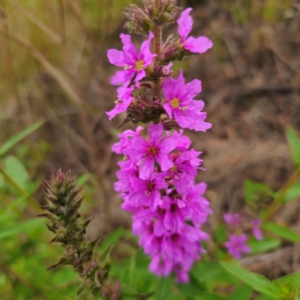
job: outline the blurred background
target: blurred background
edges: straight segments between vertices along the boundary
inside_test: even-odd
[[[116,97],[115,88],[109,85],[109,78],[117,69],[108,63],[106,53],[109,48],[122,48],[119,36],[124,30],[125,17],[122,12],[129,3],[141,4],[141,1],[119,0],[34,0],[0,0],[0,142],[0,170],[1,206],[14,217],[9,221],[0,217],[0,225],[6,226],[10,232],[2,237],[4,259],[0,266],[5,275],[0,275],[0,284],[4,284],[5,288],[1,299],[47,299],[34,296],[13,296],[12,291],[13,282],[20,280],[25,285],[34,285],[24,261],[12,259],[23,255],[28,250],[28,255],[35,255],[29,245],[30,239],[18,235],[19,242],[24,242],[21,253],[7,237],[17,237],[16,225],[32,219],[39,210],[37,203],[43,200],[41,181],[58,168],[69,169],[76,175],[86,200],[82,211],[84,217],[94,216],[88,234],[91,239],[100,234],[108,234],[118,228],[130,228],[130,216],[119,208],[121,202],[113,188],[119,158],[111,152],[111,145],[117,141],[117,134],[131,125],[126,125],[118,129],[124,118],[121,114],[110,122],[104,112],[113,108]],[[203,89],[198,98],[205,101],[209,122],[213,123],[213,128],[206,133],[187,132],[192,139],[194,148],[203,152],[205,172],[201,172],[198,179],[208,184],[207,196],[211,203],[214,213],[209,222],[208,230],[213,230],[225,211],[240,211],[244,206],[243,184],[246,178],[265,183],[275,190],[282,187],[292,172],[292,165],[284,132],[288,124],[300,131],[300,1],[292,0],[180,0],[181,7],[193,7],[192,15],[194,19],[193,36],[203,35],[211,38],[215,46],[204,54],[174,63],[174,75],[182,68],[188,81],[196,78],[201,80]],[[289,224],[297,225],[300,208],[299,203],[293,202],[280,211],[278,218]],[[283,267],[272,264],[263,271],[273,277],[280,275]],[[35,249],[36,253],[47,252],[50,246],[54,253],[58,247],[46,245],[49,235]],[[36,235],[44,225],[44,219],[28,224],[33,230],[30,234]],[[50,288],[40,283],[35,288],[47,293],[51,290],[56,298],[49,299],[70,299],[56,295]],[[286,263],[287,272],[297,269],[298,265]],[[48,258],[50,264],[57,255],[49,254]],[[143,40],[139,35],[133,39],[138,44]],[[13,199],[19,201],[11,207]],[[7,269],[9,264],[16,267]],[[170,30],[178,30],[175,25]]]

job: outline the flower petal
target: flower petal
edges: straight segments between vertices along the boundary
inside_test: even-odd
[[[197,94],[201,92],[202,88],[201,85],[201,81],[197,79],[195,79],[189,83],[185,85],[186,89],[186,97],[189,99],[193,99]]]
[[[139,177],[144,180],[146,180],[150,177],[154,170],[154,158],[152,157],[145,157],[141,162],[139,173]]]
[[[135,79],[135,83],[138,88],[140,87],[140,82],[138,82],[146,76],[146,72],[143,70],[139,70],[141,71],[137,71]]]
[[[157,146],[163,138],[163,131],[164,133],[163,124],[161,123],[157,124],[153,124],[149,126],[148,133],[150,138],[151,144],[155,144],[153,145]]]
[[[172,112],[173,110],[170,104],[169,103],[165,103],[163,106],[167,114],[170,119],[172,118]]]
[[[131,41],[131,35],[121,34],[120,37],[122,41],[123,45],[124,43],[123,49],[125,56],[125,60],[128,65],[132,65],[133,64],[138,60],[138,54],[137,50],[135,46]]]
[[[162,87],[164,96],[166,97],[166,99],[171,101],[173,98],[177,97],[176,93],[174,89],[174,86],[176,86],[176,81],[174,79],[170,78],[163,83]]]
[[[152,32],[150,30],[149,32],[149,38],[145,41],[143,42],[141,46],[139,58],[144,61],[144,66],[148,66],[152,64],[153,57],[155,57],[158,55],[156,54],[152,54],[150,50],[151,46],[151,40],[152,40],[154,36]]]
[[[115,65],[119,67],[124,67],[125,65],[125,59],[123,51],[119,51],[115,49],[111,49],[107,51],[107,56],[110,63]]]
[[[192,8],[188,8],[182,12],[178,20],[177,19],[178,28],[178,32],[181,38],[181,41],[184,42],[192,29],[193,21],[191,16],[189,16],[189,14],[192,10]]]
[[[113,85],[117,85],[115,86],[122,85],[126,87],[128,86],[131,80],[134,75],[134,74],[132,71],[128,70],[119,70],[121,71],[117,71],[111,78],[110,83]]]
[[[169,158],[167,154],[159,153],[156,157],[157,162],[160,164],[161,169],[163,172],[166,171],[171,168],[174,164]]]
[[[193,53],[197,53],[200,54],[205,52],[213,46],[213,45],[212,41],[207,38],[208,37],[200,37],[196,38],[192,37],[189,37],[185,42],[183,48],[184,46],[184,49],[188,50]]]

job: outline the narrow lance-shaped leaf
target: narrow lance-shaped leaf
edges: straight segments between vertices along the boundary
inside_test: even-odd
[[[124,269],[123,282],[128,284],[133,287],[135,276],[136,262],[135,255],[133,255],[128,261],[126,268]]]
[[[228,300],[249,300],[251,296],[253,291],[252,288],[246,285],[243,285],[239,287],[228,297]]]
[[[297,134],[295,130],[291,127],[287,127],[286,131],[286,135],[289,145],[293,162],[296,167],[299,167],[300,165],[300,138]]]
[[[300,197],[300,182],[297,182],[289,186],[289,188],[284,192],[283,201],[285,202],[289,202],[295,200]]]
[[[26,192],[30,192],[32,188],[30,177],[26,169],[19,159],[18,159],[14,156],[8,156],[5,160],[5,165],[6,173],[20,188]]]
[[[47,268],[47,270],[55,270],[60,267],[67,264],[67,259],[63,257],[58,261],[58,262],[54,264]]]
[[[247,204],[251,204],[251,203],[255,202],[257,196],[258,198],[259,194],[266,195],[272,197],[274,196],[274,192],[266,185],[262,183],[253,182],[253,181],[247,179],[244,183],[244,194]]]
[[[167,277],[158,278],[158,283],[156,291],[156,300],[163,300],[166,298],[170,291],[171,287],[173,284],[174,278],[171,276]]]
[[[286,227],[272,222],[267,222],[269,223],[264,223],[262,226],[262,228],[279,236],[290,241],[295,242],[300,242],[300,237],[297,233]]]
[[[22,140],[29,135],[34,132],[43,125],[45,121],[43,120],[38,122],[37,122],[32,125],[28,127],[11,138],[0,148],[0,157],[4,155],[13,147]]]
[[[251,252],[252,254],[262,252],[264,252],[276,249],[280,247],[281,243],[280,239],[276,238],[268,237],[264,237],[263,240],[258,240],[254,238],[251,238],[248,242],[249,248],[250,246]]]
[[[253,273],[242,268],[232,263],[226,262],[221,262],[221,264],[224,268],[227,271],[231,274],[237,277],[255,290],[260,292],[269,297],[271,297],[271,299],[280,299],[280,294],[277,287],[272,284],[272,282],[267,279],[267,278],[260,274]]]

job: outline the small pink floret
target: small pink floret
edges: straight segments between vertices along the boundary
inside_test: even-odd
[[[201,54],[205,52],[213,46],[213,45],[212,41],[208,39],[209,38],[203,36],[196,38],[192,37],[188,37],[188,36],[192,29],[193,21],[190,15],[188,14],[190,13],[192,9],[188,8],[182,12],[178,20],[177,19],[178,28],[178,32],[181,38],[181,43],[183,48],[193,53]]]

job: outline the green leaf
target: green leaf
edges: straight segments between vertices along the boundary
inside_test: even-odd
[[[231,275],[226,272],[219,262],[205,262],[201,261],[196,264],[195,265],[192,270],[191,273],[196,279],[207,287],[207,289],[211,290],[213,289],[215,285],[222,284],[228,284],[239,285],[239,281],[236,277]]]
[[[225,298],[219,295],[213,293],[207,292],[202,292],[199,294],[200,295],[194,298],[190,298],[192,299],[199,300],[227,300],[227,298]],[[237,297],[236,299],[238,299]]]
[[[296,199],[300,197],[300,183],[298,182],[297,182],[293,184],[285,191],[283,198],[284,203],[285,202],[289,202]]]
[[[22,208],[18,210],[20,210],[24,209],[26,206],[28,197],[27,195],[25,196],[21,196],[20,198],[16,199],[8,205],[6,209],[4,210],[7,212],[9,212],[16,207],[20,208]]]
[[[45,121],[43,120],[38,122],[37,122],[32,125],[28,127],[11,138],[1,147],[0,148],[0,157],[4,155],[13,147],[19,142],[26,137],[35,131],[43,125]]]
[[[29,175],[25,167],[24,166],[16,157],[12,156],[8,156],[5,160],[5,167],[7,175],[21,188],[26,192],[30,192],[32,188],[31,180]]]
[[[4,228],[8,223],[15,222],[15,221],[18,217],[18,214],[15,212],[7,214],[7,213],[2,211],[0,215],[0,228]]]
[[[258,295],[255,299],[256,300],[273,300],[268,297],[262,294]]]
[[[228,300],[250,300],[250,298],[252,294],[253,291],[252,288],[246,285],[243,285],[239,287],[229,296]]]
[[[43,220],[39,219],[30,219],[15,225],[12,227],[4,229],[2,228],[0,232],[0,239],[2,239],[16,235],[22,233],[28,233],[38,228],[42,228],[40,227],[43,226]]]
[[[263,240],[257,240],[254,238],[249,239],[248,244],[251,249],[251,253],[253,254],[255,253],[264,252],[272,250],[279,248],[281,244],[280,240],[274,238],[268,237],[264,237]]]
[[[248,205],[249,204],[253,203],[260,198],[258,198],[261,194],[263,195],[267,195],[271,197],[274,197],[274,193],[266,184],[254,182],[250,180],[245,180],[244,185],[244,193],[245,199]]]
[[[218,224],[218,226],[217,226],[215,234],[216,240],[217,243],[221,243],[225,241],[226,241],[227,237],[227,234],[225,228],[223,224]]]
[[[149,299],[153,294],[154,296],[154,293],[156,292],[152,291],[144,294],[139,294],[140,299],[146,300]]]
[[[280,299],[280,294],[279,296],[278,290],[267,278],[260,274],[253,273],[236,265],[232,263],[226,262],[221,262],[221,264],[224,268],[227,271],[231,274],[235,276],[247,284],[255,290],[260,292],[267,296],[272,298],[273,299]]]
[[[0,188],[4,188],[5,184],[5,181],[3,176],[0,172]]]
[[[189,299],[194,300],[196,295],[200,295],[203,292],[207,292],[208,290],[208,289],[203,282],[201,282],[191,271],[190,276],[190,281],[188,285],[186,284],[178,284],[176,285],[177,287],[181,292],[184,295]]]
[[[83,186],[90,178],[90,174],[85,174],[81,175],[81,176],[77,178],[77,188],[79,188]]]
[[[136,266],[135,271],[135,286],[136,290],[140,293],[143,293],[153,291],[156,287],[157,277],[152,273],[148,271],[148,267],[150,263],[150,258],[144,254],[142,249],[140,249],[136,252],[135,259]]]
[[[299,167],[300,165],[300,139],[298,135],[295,130],[291,127],[287,127],[286,132],[286,138],[287,138],[291,153],[292,159],[293,162],[296,167]]]
[[[133,255],[128,261],[126,268],[124,269],[123,278],[123,282],[131,286],[135,285],[134,284],[135,275],[136,263],[135,255]]]
[[[270,222],[262,224],[262,228],[283,238],[290,241],[295,242],[300,242],[300,237],[297,233],[286,227],[272,222]]]
[[[170,277],[162,277],[157,279],[156,300],[165,300],[170,293],[171,288],[174,282],[174,277],[172,276],[168,276]]]
[[[295,296],[294,300],[300,300],[300,287],[297,291],[297,292]]]
[[[85,292],[85,287],[84,283],[81,283],[76,293],[74,300],[79,300],[81,295],[83,295],[86,291]]]
[[[133,300],[134,299],[141,299],[138,296],[138,292],[133,288],[129,285],[125,283],[122,282],[121,285],[121,293],[122,297],[121,298],[122,300],[129,299]]]
[[[300,272],[296,273],[283,276],[273,281],[278,284],[289,292],[292,293],[293,293],[299,288],[300,284]]]

